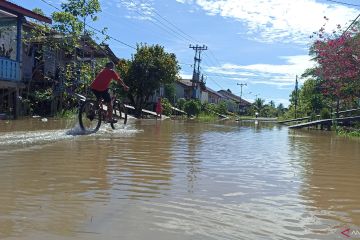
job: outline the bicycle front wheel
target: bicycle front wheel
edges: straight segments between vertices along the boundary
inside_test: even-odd
[[[91,132],[95,132],[100,128],[101,122],[101,110],[97,101],[93,100],[87,100],[81,105],[79,113],[79,123],[82,130]]]
[[[126,108],[124,104],[117,100],[115,100],[113,106],[113,118],[117,120],[117,123],[111,123],[111,126],[114,130],[116,127],[116,125],[122,124],[126,124],[127,122],[127,112]]]

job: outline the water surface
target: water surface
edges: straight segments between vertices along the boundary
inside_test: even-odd
[[[74,121],[29,119],[8,122],[0,120],[0,238],[11,239],[191,239],[342,239],[341,231],[348,228],[360,228],[360,141],[317,131],[294,131],[284,127],[269,124],[239,123],[234,122],[202,123],[187,121],[132,121],[126,126],[114,131],[108,126],[103,126],[97,134],[82,135]]]

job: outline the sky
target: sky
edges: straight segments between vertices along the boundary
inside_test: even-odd
[[[332,32],[339,23],[345,30],[360,12],[360,0],[341,0],[337,1],[325,0],[100,0],[102,9],[96,22],[88,22],[89,25],[97,29],[107,28],[107,34],[113,38],[107,42],[118,58],[131,59],[137,43],[156,44],[164,46],[165,50],[176,55],[181,67],[180,74],[182,78],[190,79],[192,75],[195,51],[188,46],[193,45],[207,46],[207,50],[202,51],[201,72],[205,76],[206,86],[214,90],[229,89],[234,93],[251,102],[257,97],[263,99],[267,102],[273,100],[277,106],[280,102],[288,107],[290,93],[294,89],[296,76],[298,75],[300,85],[305,81],[299,77],[303,72],[315,64],[308,53],[313,40],[310,36],[325,24],[326,31]],[[10,1],[28,9],[41,8],[48,17],[57,9],[46,3],[60,8],[61,1],[49,0],[12,0]],[[99,39],[103,39],[104,35],[98,34]],[[239,84],[247,84],[242,87],[242,92]]]

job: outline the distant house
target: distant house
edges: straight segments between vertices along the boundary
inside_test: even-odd
[[[23,77],[22,71],[24,67],[23,60],[23,46],[22,42],[23,36],[22,37],[23,26],[28,21],[24,18],[27,17],[46,23],[52,23],[51,19],[7,1],[0,1],[0,113],[9,113],[10,111],[15,119],[19,114],[19,104],[20,91],[26,87],[22,81]]]
[[[237,112],[242,113],[246,111],[251,105],[251,103],[239,97],[234,94],[229,90],[221,90],[217,92],[219,93],[223,96],[224,100],[231,101],[235,103],[235,107],[230,107],[229,111],[233,112]]]
[[[175,91],[176,99],[184,98],[185,99],[191,99],[192,97],[193,90],[192,83],[190,79],[181,79],[175,82]]]
[[[208,94],[208,103],[218,104],[221,100],[223,97],[222,95],[214,90],[213,90],[210,88],[206,87],[206,90]]]

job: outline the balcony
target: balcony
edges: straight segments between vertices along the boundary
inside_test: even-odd
[[[0,57],[0,80],[12,81],[15,82],[20,81],[20,66],[19,62],[13,60],[7,59],[9,58]]]

